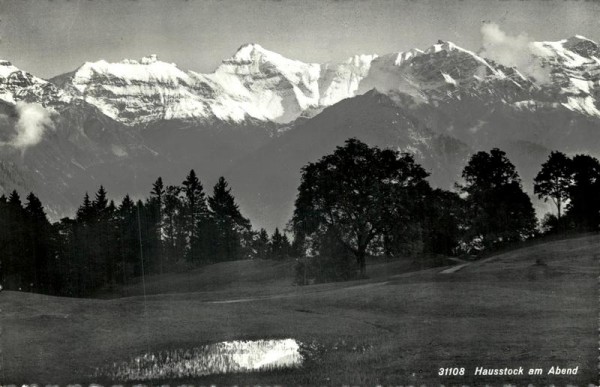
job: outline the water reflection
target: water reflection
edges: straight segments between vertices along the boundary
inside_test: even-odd
[[[129,361],[114,364],[110,366],[97,369],[94,377],[108,377],[114,380],[125,381],[142,381],[173,378],[194,377],[215,374],[256,371],[260,371],[299,366],[303,360],[298,342],[293,339],[276,340],[236,341],[222,342],[189,349],[179,349],[146,354],[134,358]]]

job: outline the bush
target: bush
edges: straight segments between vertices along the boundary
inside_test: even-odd
[[[558,219],[556,215],[550,213],[546,213],[541,223],[541,227],[542,233],[546,234],[550,234],[561,233],[576,228],[575,224],[569,216],[564,216]]]

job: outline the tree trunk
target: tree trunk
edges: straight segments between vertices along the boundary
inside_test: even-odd
[[[356,256],[358,265],[360,270],[359,278],[367,278],[366,273],[366,263],[365,258],[366,252],[361,249],[361,250],[358,251]]]

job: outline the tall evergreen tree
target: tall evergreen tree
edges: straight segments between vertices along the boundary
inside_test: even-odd
[[[26,291],[31,290],[31,285],[33,280],[30,269],[34,265],[31,261],[31,255],[27,253],[27,238],[26,234],[27,230],[27,226],[24,209],[19,195],[17,191],[13,190],[9,196],[7,203],[7,221],[8,233],[7,250],[2,253],[6,256],[6,287],[9,289],[21,290]]]
[[[48,292],[50,288],[50,270],[51,248],[50,244],[51,236],[51,228],[43,207],[41,201],[31,192],[27,197],[27,202],[25,206],[26,222],[26,231],[27,245],[24,247],[31,258],[29,260],[32,264],[30,277],[36,291]]]
[[[270,240],[269,236],[267,232],[264,228],[261,228],[259,232],[254,236],[253,248],[254,252],[254,257],[260,259],[265,259],[270,258]]]
[[[181,195],[182,189],[177,186],[167,186],[165,192],[163,218],[164,232],[165,236],[164,243],[164,250],[166,259],[169,263],[173,263],[183,258],[185,254],[187,241],[186,238],[185,204]]]
[[[119,282],[127,283],[128,279],[139,272],[137,262],[139,246],[138,239],[138,231],[137,216],[134,203],[131,199],[129,195],[126,194],[117,210],[119,226],[119,262],[121,278]]]
[[[289,240],[286,235],[280,232],[279,228],[276,228],[272,236],[271,241],[271,258],[273,259],[280,260],[289,257],[290,245]]]
[[[154,271],[152,259],[151,255],[149,253],[150,239],[154,232],[153,226],[149,220],[150,216],[148,209],[141,200],[137,200],[135,208],[137,221],[137,226],[136,228],[138,233],[137,237],[138,249],[138,262],[140,266],[139,275],[145,275],[153,271]]]
[[[96,194],[95,199],[92,204],[95,210],[96,214],[100,214],[106,210],[109,203],[107,197],[107,193],[103,186],[101,185],[98,190]]]
[[[165,196],[165,190],[161,176],[153,184],[149,199],[146,206],[147,208],[147,214],[148,226],[150,229],[150,233],[148,236],[148,255],[159,273],[163,274],[164,268],[164,252],[162,239],[163,235],[163,211]]]
[[[8,200],[3,193],[0,197],[0,250],[7,253],[0,255],[0,284],[4,284],[3,286],[7,287],[7,270],[10,270],[10,264],[11,266],[10,258],[8,255],[10,247],[9,244],[10,233],[9,222]]]
[[[212,220],[215,230],[215,236],[214,243],[216,260],[231,260],[238,259],[242,257],[241,251],[243,246],[243,238],[251,229],[249,220],[243,217],[227,183],[223,177],[220,177],[213,190],[213,195],[208,198],[208,202],[212,215]]]
[[[92,202],[95,212],[95,217],[94,222],[91,227],[91,240],[87,242],[94,246],[92,256],[94,261],[93,265],[95,269],[92,273],[94,277],[94,283],[100,283],[112,286],[116,283],[115,268],[115,260],[113,222],[114,202],[111,207],[104,186],[100,186],[95,196],[95,200]]]
[[[54,249],[57,262],[54,286],[56,294],[74,297],[83,296],[83,276],[84,272],[83,263],[80,259],[80,255],[76,249],[76,244],[75,240],[78,228],[77,221],[66,217],[55,224],[53,227],[56,237],[54,244]]]
[[[98,252],[97,241],[95,238],[93,227],[95,223],[97,215],[96,207],[90,199],[90,195],[86,192],[84,196],[82,205],[78,208],[77,213],[76,221],[73,225],[71,247],[73,266],[77,281],[76,293],[81,296],[88,295],[91,290],[97,286],[97,271],[94,262],[96,261],[95,256]]]
[[[92,219],[94,215],[94,208],[91,201],[88,193],[86,192],[84,196],[83,202],[81,206],[78,208],[76,216],[77,216],[77,220],[82,222],[86,222]]]
[[[188,246],[188,259],[192,262],[199,262],[201,258],[206,241],[200,233],[200,227],[209,220],[209,211],[206,202],[206,197],[203,188],[193,168],[182,183],[182,190],[185,196],[185,210],[184,215]]]

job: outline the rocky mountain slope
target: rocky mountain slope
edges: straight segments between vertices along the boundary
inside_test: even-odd
[[[82,98],[110,117],[130,126],[171,119],[198,119],[212,122],[218,120],[238,123],[248,119],[286,123],[291,122],[306,112],[313,112],[374,88],[384,93],[411,96],[415,103],[433,104],[437,101],[475,97],[497,100],[524,109],[563,106],[570,110],[600,118],[599,102],[600,56],[598,44],[580,35],[557,42],[536,42],[532,46],[540,67],[537,74],[546,73],[535,80],[514,68],[509,68],[449,42],[441,41],[425,50],[416,49],[387,55],[357,55],[342,63],[332,64],[305,63],[283,57],[256,44],[243,45],[231,58],[225,60],[213,73],[205,74],[179,69],[175,64],[159,61],[154,54],[139,61],[126,59],[116,64],[103,61],[86,63],[74,71],[51,79],[72,98]]]
[[[600,156],[600,45],[578,35],[556,42],[532,42],[528,68],[512,67],[485,50],[476,53],[442,40],[426,49],[382,55],[357,55],[341,63],[314,64],[289,59],[254,44],[245,45],[208,75],[181,69],[177,65],[161,61],[155,56],[112,63],[101,61],[85,63],[75,70],[47,81],[21,70],[6,61],[0,61],[0,192],[35,190],[56,216],[71,214],[86,190],[93,191],[102,183],[115,198],[126,193],[144,196],[154,179],[161,174],[169,184],[177,183],[194,167],[206,185],[211,185],[220,174],[229,178],[245,213],[259,226],[282,227],[291,212],[301,166],[326,154],[352,136],[374,145],[389,146],[412,153],[430,171],[432,184],[450,189],[460,177],[460,171],[472,152],[497,146],[505,150],[517,166],[529,191],[531,180],[551,149],[559,149],[571,153],[584,152]]]
[[[473,150],[466,144],[449,136],[433,132],[408,110],[399,106],[387,96],[373,90],[362,95],[342,101],[328,108],[313,118],[299,124],[291,130],[269,142],[259,150],[240,160],[226,172],[239,199],[241,206],[256,224],[283,227],[292,215],[294,201],[300,181],[300,170],[304,165],[332,152],[348,138],[355,137],[371,145],[393,148],[400,151],[414,154],[417,161],[431,173],[430,181],[437,186],[451,187]]]
[[[179,69],[175,64],[160,61],[154,54],[139,61],[126,59],[118,63],[109,63],[102,61],[86,63],[73,72],[56,77],[51,80],[75,98],[82,98],[101,109],[106,115],[127,125],[136,125],[163,120],[180,119],[194,119],[211,122],[218,120],[239,123],[248,119],[286,123],[295,119],[308,109],[328,106],[355,94],[361,79],[367,74],[370,62],[374,56],[357,56],[334,66],[305,63],[285,58],[256,44],[243,45],[231,58],[225,60],[213,73],[203,74]]]

